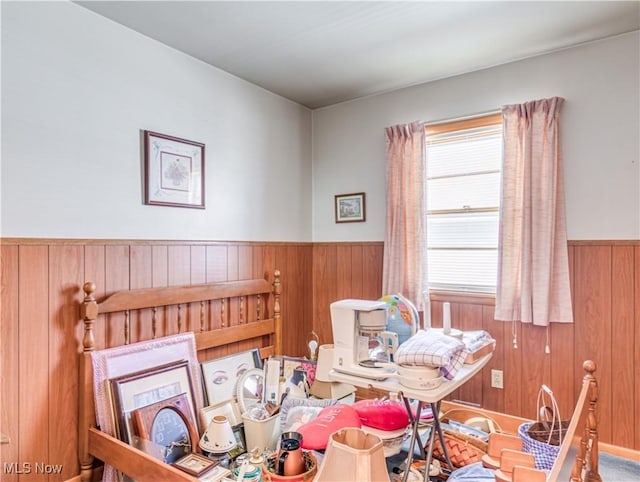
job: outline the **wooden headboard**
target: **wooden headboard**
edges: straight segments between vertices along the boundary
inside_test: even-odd
[[[190,331],[194,332],[198,360],[203,361],[224,354],[234,353],[249,348],[259,348],[262,359],[281,354],[282,338],[282,321],[280,309],[280,272],[275,269],[272,281],[257,279],[186,286],[126,290],[118,291],[99,301],[95,299],[96,285],[90,281],[83,285],[85,296],[80,306],[80,318],[84,324],[83,350],[81,354],[79,378],[79,459],[82,482],[92,481],[96,458],[140,482],[149,481],[196,481],[197,479],[169,465],[164,463],[96,428],[96,417],[93,382],[92,352],[96,350],[96,334],[99,325],[101,332],[117,333],[112,339],[119,340],[109,347],[129,344],[133,338],[156,338],[159,334],[168,335]]]

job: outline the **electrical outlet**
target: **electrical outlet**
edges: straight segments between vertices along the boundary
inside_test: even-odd
[[[503,372],[502,370],[498,370],[492,369],[491,372],[491,387],[496,388],[502,389],[504,388],[503,383]]]

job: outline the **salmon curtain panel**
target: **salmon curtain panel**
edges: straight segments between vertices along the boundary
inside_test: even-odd
[[[526,322],[548,327],[550,322],[573,322],[570,288],[562,160],[559,135],[559,113],[564,99],[555,97],[516,105],[503,106],[504,152],[502,190],[500,213],[498,267],[495,320]]]
[[[386,226],[383,256],[383,266],[382,295],[393,294],[401,294],[414,303],[420,310],[422,306],[422,293],[427,290],[426,249],[427,245],[425,212],[426,202],[425,130],[423,122],[415,122],[409,124],[392,126],[385,129],[386,139]]]

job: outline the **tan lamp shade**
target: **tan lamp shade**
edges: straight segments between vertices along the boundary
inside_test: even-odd
[[[314,482],[351,482],[355,481],[368,482],[390,482],[384,455],[383,441],[376,435],[366,433],[362,430],[357,428],[345,428],[335,432],[330,436],[323,460]]]

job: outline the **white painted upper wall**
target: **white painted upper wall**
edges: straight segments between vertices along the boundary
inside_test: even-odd
[[[212,67],[69,2],[2,2],[2,95],[1,236],[6,237],[60,237],[64,238],[311,241],[311,112],[305,108]],[[206,210],[144,205],[140,131],[149,130],[206,143]]]
[[[476,72],[320,109],[313,111],[313,240],[317,242],[330,241],[376,241],[385,239],[385,127],[419,120],[427,122],[457,118],[479,113],[499,110],[502,105],[520,103],[536,99],[559,96],[565,99],[561,114],[561,133],[563,146],[566,195],[567,235],[570,240],[640,239],[640,34],[636,32]],[[334,224],[334,194],[366,191],[366,223]]]
[[[569,239],[640,239],[640,40],[638,32],[522,61],[313,111],[309,110],[176,51],[69,2],[2,2],[2,152],[0,175],[1,237],[31,237],[286,241],[376,241],[384,239],[384,127],[415,120],[434,121],[499,109],[500,105],[554,96],[565,97],[562,115]],[[140,131],[147,129],[206,143],[206,210],[143,205]],[[367,223],[334,224],[333,205],[335,193],[367,192]]]

